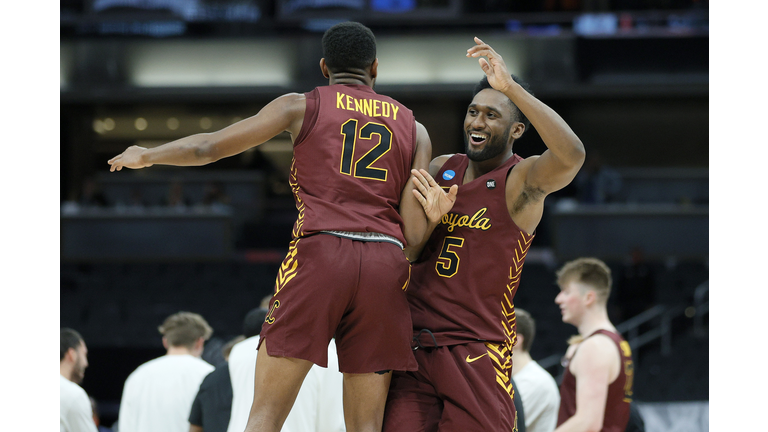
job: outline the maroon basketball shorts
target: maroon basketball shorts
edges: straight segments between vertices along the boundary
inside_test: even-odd
[[[513,399],[514,392],[509,379],[511,372],[511,355],[504,345],[477,342],[425,350],[421,348],[414,353],[419,366],[417,372],[395,372],[390,385],[382,432],[447,432],[452,431],[517,432],[517,416]]]
[[[410,344],[412,339],[412,323],[405,293],[410,276],[410,265],[399,247],[391,243],[358,241],[327,234],[319,234],[292,241],[288,253],[279,270],[269,311],[261,332],[261,341],[266,340],[267,353],[271,356],[305,359],[326,368],[329,341],[335,336],[339,360],[339,371],[347,373],[368,373],[389,370],[416,370],[416,364]]]

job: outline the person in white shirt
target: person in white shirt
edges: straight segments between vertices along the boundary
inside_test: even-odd
[[[179,312],[168,317],[158,329],[163,336],[163,345],[167,350],[167,354],[143,364],[130,374],[124,385],[118,418],[118,431],[123,432],[188,432],[190,428],[188,419],[193,401],[204,377],[215,369],[212,365],[201,359],[205,341],[210,338],[213,331],[203,317],[197,314],[188,312]]]
[[[93,419],[90,401],[86,392],[78,384],[82,382],[85,370],[88,366],[87,355],[87,348],[80,334],[74,330],[64,327],[60,332],[60,432],[96,432],[97,429]]]
[[[556,427],[560,400],[559,389],[552,375],[531,358],[530,351],[535,335],[535,322],[528,312],[519,308],[515,308],[516,328],[517,338],[513,350],[513,362],[512,375],[519,389],[525,414],[525,424],[527,432],[552,432]]]
[[[301,387],[295,402],[282,427],[281,432],[345,432],[345,426],[342,400],[343,386],[343,374],[338,371],[338,358],[334,339],[328,347],[328,368],[323,368],[313,364]],[[233,396],[230,420],[227,432],[243,432],[247,423],[254,397],[254,388],[255,368],[260,329],[268,311],[259,308],[259,312],[251,311],[246,318],[244,333],[247,339],[236,344],[230,353],[229,360],[230,375],[232,382]],[[249,326],[249,321],[258,322],[258,327]],[[260,319],[252,319],[258,315]]]

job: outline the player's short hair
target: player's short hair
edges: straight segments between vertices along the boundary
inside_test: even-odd
[[[259,307],[251,310],[247,314],[244,320],[242,329],[243,335],[247,338],[249,338],[260,334],[263,324],[269,311]]]
[[[569,262],[557,271],[557,283],[561,288],[570,282],[580,282],[589,285],[596,293],[599,301],[604,304],[606,303],[611,291],[612,281],[611,270],[604,262],[596,258],[579,258]]]
[[[520,346],[522,350],[529,352],[535,337],[535,330],[536,332],[535,322],[531,315],[525,309],[515,308],[515,319],[516,333],[524,338]]]
[[[525,126],[525,130],[528,130],[530,126],[530,122],[527,118],[510,99],[506,98],[516,115],[515,120],[524,124]],[[489,88],[493,89],[488,80],[487,76],[484,76],[476,85],[472,94],[473,98],[481,91]],[[514,74],[510,74],[514,81],[530,94],[533,95],[529,84]]]
[[[60,331],[60,361],[63,360],[66,354],[70,348],[77,349],[80,345],[83,340],[82,336],[76,331],[70,328],[61,328]]]
[[[169,316],[158,328],[159,332],[166,338],[170,346],[192,348],[197,340],[202,337],[204,340],[208,340],[212,334],[213,330],[202,316],[195,313],[182,311]]]
[[[372,31],[362,24],[350,21],[334,25],[325,32],[322,39],[323,55],[326,65],[330,71],[334,73],[354,69],[365,69],[371,66],[376,58],[376,40]]]

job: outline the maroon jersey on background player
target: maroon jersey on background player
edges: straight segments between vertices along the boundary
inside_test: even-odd
[[[632,400],[634,368],[629,344],[619,334],[606,330],[597,330],[588,337],[600,334],[609,337],[615,344],[621,358],[621,366],[618,376],[608,387],[604,417],[601,432],[624,432],[630,417],[630,404]],[[557,425],[559,426],[576,413],[576,392],[577,380],[569,368],[568,359],[565,365],[565,369],[560,387],[561,399]],[[578,347],[574,353],[578,352]]]
[[[299,214],[292,233],[295,238],[330,230],[356,232],[373,232],[389,235],[404,243],[403,221],[399,213],[400,195],[410,176],[416,137],[416,125],[412,112],[394,99],[375,93],[373,89],[364,85],[332,85],[317,88],[306,94],[307,106],[303,126],[294,143],[294,157],[291,173],[291,183]]]

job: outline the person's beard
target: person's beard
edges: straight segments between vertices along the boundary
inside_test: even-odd
[[[495,158],[496,157],[505,151],[507,141],[508,143],[512,125],[509,125],[502,136],[493,135],[482,150],[478,151],[472,151],[469,142],[469,133],[466,131],[464,137],[465,141],[465,152],[469,159],[476,162],[480,162]]]
[[[71,381],[77,384],[83,383],[82,382],[84,378],[85,367],[79,363],[78,362],[72,370],[71,377]]]

